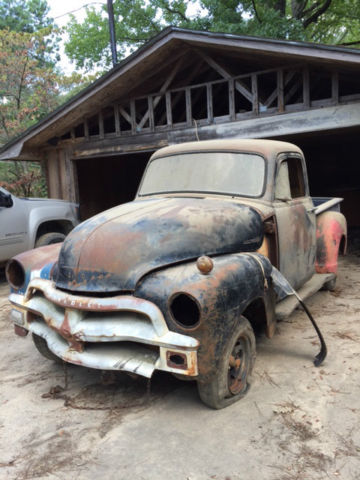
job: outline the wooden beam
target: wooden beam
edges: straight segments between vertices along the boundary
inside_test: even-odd
[[[178,72],[184,60],[184,57],[181,57],[176,63],[169,75],[163,84],[159,92],[159,95],[157,96],[153,99],[153,108],[155,109],[164,94],[172,82],[174,78]],[[147,110],[142,119],[137,126],[141,129],[148,119],[149,117],[149,110]]]
[[[287,73],[284,80],[283,74],[284,70],[280,68],[277,72],[277,82],[279,79],[279,72],[281,72],[283,80],[283,89],[284,91],[284,86],[287,86],[294,76],[296,72],[294,71],[287,72]],[[278,94],[278,84],[277,86],[269,96],[263,104],[268,108],[269,108],[276,98]]]
[[[121,105],[119,105],[119,111],[121,114],[130,125],[131,125],[132,119],[131,121],[131,117]]]
[[[234,77],[224,68],[220,65],[207,54],[200,50],[195,51],[218,73],[225,79],[229,80]],[[248,101],[252,103],[253,98],[252,93],[246,85],[239,79],[235,79],[235,86],[236,90],[244,96]]]

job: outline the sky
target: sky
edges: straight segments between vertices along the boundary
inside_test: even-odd
[[[69,19],[69,13],[72,13],[80,23],[85,18],[85,8],[82,8],[86,5],[92,4],[96,7],[100,7],[100,4],[106,4],[106,0],[60,0],[46,0],[50,8],[49,16],[55,19],[55,23],[60,27],[65,26]],[[60,50],[61,58],[60,65],[65,74],[69,74],[76,69],[75,65],[71,63],[65,55],[63,47]]]

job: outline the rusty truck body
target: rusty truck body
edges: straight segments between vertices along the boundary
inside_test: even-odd
[[[17,333],[25,336],[30,330],[38,349],[45,357],[103,370],[120,370],[150,377],[156,369],[176,374],[180,378],[197,380],[200,398],[210,407],[221,408],[233,403],[246,393],[255,359],[255,331],[262,330],[270,337],[274,334],[278,308],[285,301],[276,292],[272,272],[275,266],[296,290],[313,282],[319,287],[335,288],[338,254],[346,251],[346,221],[337,208],[340,199],[313,200],[310,196],[304,157],[300,149],[289,143],[275,141],[230,139],[187,143],[162,148],[151,157],[134,201],[115,207],[81,223],[68,235],[63,244],[44,247],[18,255],[7,265],[7,277],[11,287],[12,318]]]

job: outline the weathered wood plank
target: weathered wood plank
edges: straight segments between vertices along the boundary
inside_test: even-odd
[[[192,113],[191,96],[191,92],[190,88],[186,88],[185,91],[186,110],[186,122],[188,126],[191,126],[192,124]]]
[[[170,92],[166,92],[165,98],[166,100],[166,113],[167,125],[171,127],[172,127],[173,123],[172,116],[172,107],[171,98],[171,94]]]
[[[277,99],[278,112],[283,114],[284,110],[284,72],[281,68],[277,73],[277,87],[276,91]],[[268,105],[268,106],[272,103],[272,99],[271,101]]]
[[[229,112],[230,118],[231,120],[235,120],[235,90],[234,79],[230,79],[229,82],[228,90],[229,94]]]
[[[136,115],[135,100],[131,100],[130,103],[131,121],[131,130],[133,135],[137,133]]]
[[[252,74],[251,76],[252,94],[252,110],[255,115],[259,115],[259,105],[258,86],[258,79],[256,74]]]
[[[213,109],[213,101],[212,86],[209,82],[206,87],[207,97],[207,119],[209,123],[213,123],[214,118]]]
[[[281,71],[282,79],[282,89],[284,92],[284,86],[287,86],[295,74],[297,72],[293,71],[287,72],[287,73],[284,80],[284,69],[278,69],[277,71],[276,69],[277,75],[277,81],[278,83],[280,73]],[[270,106],[274,101],[277,97],[278,93],[278,84],[277,86],[269,96],[264,103],[262,104],[268,108],[270,107]]]
[[[153,101],[153,97],[149,96],[148,99],[148,103],[149,121],[149,125],[150,131],[154,131],[155,124],[154,113]]]
[[[302,74],[303,80],[303,103],[305,108],[309,108],[310,106],[310,79],[309,70],[306,66],[303,70]]]
[[[116,136],[120,136],[121,132],[120,119],[119,111],[119,107],[116,103],[114,106],[114,114],[115,128],[115,132]]]
[[[100,111],[98,115],[99,130],[99,134],[100,138],[104,138],[104,123],[103,114],[101,110]]]
[[[333,72],[331,78],[332,93],[331,97],[334,104],[338,104],[339,102],[339,77],[338,72]]]

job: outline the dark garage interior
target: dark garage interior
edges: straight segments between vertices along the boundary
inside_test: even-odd
[[[79,194],[80,214],[82,221],[100,212],[122,203],[128,202],[134,199],[138,186],[147,163],[150,157],[152,152],[143,152],[139,153],[127,154],[110,157],[105,157],[76,160]]]

